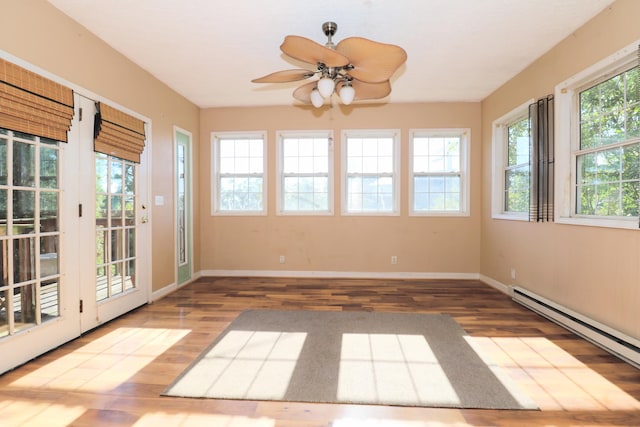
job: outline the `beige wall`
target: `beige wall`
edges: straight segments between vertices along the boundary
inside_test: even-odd
[[[479,272],[480,226],[480,147],[480,103],[455,104],[400,104],[327,109],[318,111],[297,107],[235,108],[206,109],[201,112],[201,155],[200,159],[201,203],[201,266],[203,270],[259,270],[368,272],[465,273]],[[408,136],[410,128],[471,128],[471,217],[408,217]],[[401,129],[401,215],[394,217],[340,216],[340,135],[342,129],[377,129]],[[275,134],[276,130],[306,130],[332,129],[336,143],[334,153],[335,214],[331,216],[276,216],[275,211],[275,159],[276,155]],[[211,131],[266,130],[268,134],[268,215],[261,217],[234,217],[212,216],[210,208]],[[391,255],[398,256],[398,265],[390,265]],[[286,255],[286,264],[279,264],[279,255]]]
[[[148,205],[152,206],[152,218],[153,248],[149,248],[153,261],[152,286],[155,291],[175,282],[173,166],[173,124],[194,133],[194,159],[198,154],[198,108],[157,80],[64,15],[44,0],[22,0],[17,1],[3,1],[1,7],[2,23],[0,27],[0,49],[57,76],[151,119],[152,123],[152,192]],[[151,203],[154,195],[164,196],[165,205],[156,207]],[[197,180],[194,184],[194,195],[198,194]],[[199,261],[196,256],[195,269],[199,270]]]
[[[640,339],[640,231],[626,230],[546,223],[527,223],[491,219],[491,130],[493,121],[530,99],[553,93],[555,85],[640,38],[638,19],[640,15],[640,2],[635,0],[619,0],[482,102],[483,138],[482,175],[483,208],[481,260],[481,273],[505,284],[512,283],[509,269],[516,268],[516,283],[635,337]],[[556,146],[569,142],[556,140]]]

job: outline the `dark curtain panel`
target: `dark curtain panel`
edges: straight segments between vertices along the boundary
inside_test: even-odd
[[[536,222],[553,221],[554,217],[553,201],[554,197],[554,97],[550,95],[530,105],[529,110],[530,119],[531,157],[531,178],[529,219]]]

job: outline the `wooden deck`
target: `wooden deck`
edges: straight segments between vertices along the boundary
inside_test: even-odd
[[[150,305],[141,308],[0,377],[0,426],[141,426],[308,427],[549,426],[640,426],[640,371],[513,302],[505,295],[478,281],[281,279],[271,278],[203,278]],[[492,359],[541,407],[539,411],[472,410],[380,406],[219,400],[164,397],[159,395],[240,312],[252,308],[448,313],[457,320],[475,342],[492,355]]]

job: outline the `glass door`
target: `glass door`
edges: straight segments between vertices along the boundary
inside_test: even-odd
[[[176,209],[177,283],[179,285],[187,282],[191,279],[192,273],[191,251],[192,245],[191,206],[191,157],[190,153],[191,143],[191,133],[175,128],[176,182]]]
[[[93,152],[93,144],[83,143],[86,158],[90,159],[85,165],[87,175],[94,176],[84,186],[82,192],[84,201],[82,233],[89,238],[84,239],[83,271],[82,308],[82,331],[87,330],[127,312],[149,301],[149,292],[148,265],[150,252],[141,248],[148,248],[146,224],[148,220],[147,208],[142,195],[146,195],[146,157],[143,153],[142,163],[138,164],[105,154]],[[85,106],[92,116],[95,112],[93,102]],[[92,141],[93,136],[86,133],[86,139]]]
[[[73,259],[79,250],[76,237],[77,217],[74,212],[77,200],[77,177],[71,177],[77,162],[77,147],[73,134],[79,123],[74,117],[68,143],[66,143],[0,128],[0,355],[0,373],[12,368],[79,335],[78,282]]]

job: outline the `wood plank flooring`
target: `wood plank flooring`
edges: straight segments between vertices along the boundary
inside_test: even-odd
[[[157,301],[111,322],[23,366],[0,377],[0,426],[130,426],[319,427],[536,426],[640,426],[640,371],[513,302],[505,295],[478,281],[257,278],[203,278]],[[483,349],[540,407],[540,411],[507,411],[241,401],[163,397],[159,395],[241,311],[250,308],[446,313],[454,317],[470,336],[473,343]]]

